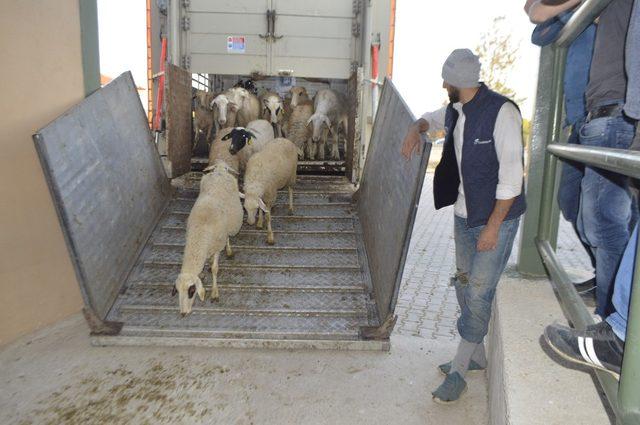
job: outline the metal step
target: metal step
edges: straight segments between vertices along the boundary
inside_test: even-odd
[[[137,344],[190,345],[229,346],[254,346],[259,339],[269,346],[278,346],[278,341],[289,341],[292,347],[343,347],[349,349],[383,349],[389,345],[383,341],[369,342],[360,340],[360,327],[379,325],[368,276],[364,271],[358,223],[351,201],[354,188],[344,177],[326,176],[300,176],[294,191],[294,215],[288,215],[288,191],[280,191],[273,211],[272,226],[276,243],[272,246],[266,244],[266,231],[244,224],[239,234],[231,239],[234,256],[228,259],[222,251],[217,278],[221,301],[215,303],[196,299],[192,313],[184,318],[179,314],[178,297],[171,297],[171,290],[180,271],[183,258],[187,219],[198,193],[199,173],[192,173],[174,182],[175,194],[146,245],[107,319],[124,323],[121,333],[116,336],[95,336],[95,344]],[[211,281],[210,266],[206,264],[200,275],[209,296]]]

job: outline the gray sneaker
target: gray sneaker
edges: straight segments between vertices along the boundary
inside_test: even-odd
[[[432,392],[433,400],[438,403],[443,404],[449,404],[457,401],[467,388],[466,382],[458,372],[455,372],[447,375],[444,381],[436,390]]]
[[[469,364],[468,372],[481,372],[486,370],[486,367],[482,367],[476,362],[472,360],[471,360]],[[448,375],[451,369],[451,362],[447,362],[438,366],[438,370],[444,375]]]

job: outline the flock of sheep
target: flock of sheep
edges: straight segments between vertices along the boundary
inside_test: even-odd
[[[251,121],[244,127],[220,128],[210,148],[208,165],[201,180],[199,195],[187,219],[186,241],[181,270],[173,289],[173,294],[179,293],[179,309],[183,316],[191,312],[196,293],[203,302],[206,293],[199,275],[209,258],[212,274],[211,302],[219,300],[217,281],[218,264],[221,251],[226,248],[226,255],[230,258],[233,254],[230,244],[230,238],[239,232],[244,218],[242,198],[248,223],[262,229],[266,220],[267,244],[275,244],[271,223],[271,210],[275,203],[278,190],[288,188],[289,213],[293,213],[293,187],[296,183],[298,158],[302,154],[297,146],[288,139],[276,136],[271,122],[260,119]],[[238,180],[243,172],[243,193],[239,188]],[[233,112],[239,114],[241,107]]]
[[[221,129],[238,126],[245,127],[252,121],[262,118],[271,124],[276,137],[288,137],[300,150],[299,159],[324,160],[327,143],[330,135],[332,139],[329,157],[333,160],[340,160],[339,143],[339,135],[342,131],[346,140],[348,125],[348,106],[344,95],[331,89],[320,89],[312,100],[304,87],[293,87],[285,100],[276,92],[267,91],[259,97],[242,87],[233,87],[219,94],[197,90],[195,95],[194,116],[194,123],[196,138],[202,135],[209,141],[213,133],[217,136]]]

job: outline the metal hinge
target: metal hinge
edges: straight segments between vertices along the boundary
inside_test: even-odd
[[[191,59],[190,55],[183,55],[181,59],[181,63],[183,68],[185,69],[189,69],[191,65]]]
[[[183,0],[182,4],[185,9],[188,9],[190,5],[190,0]]]
[[[359,21],[355,18],[352,21],[352,35],[355,37],[359,37],[360,35],[361,26]]]
[[[183,17],[182,20],[182,30],[184,31],[188,31],[190,28],[190,17]]]
[[[352,61],[350,65],[351,65],[351,73],[356,73],[360,65],[358,61]]]
[[[360,14],[362,10],[362,0],[353,0],[352,3],[352,12],[354,16],[356,16]]]

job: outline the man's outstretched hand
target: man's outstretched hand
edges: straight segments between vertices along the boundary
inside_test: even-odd
[[[428,130],[428,123],[424,119],[420,119],[409,127],[406,135],[403,141],[401,151],[402,154],[408,161],[414,153],[419,153],[421,148],[422,139],[421,138],[420,133]]]

